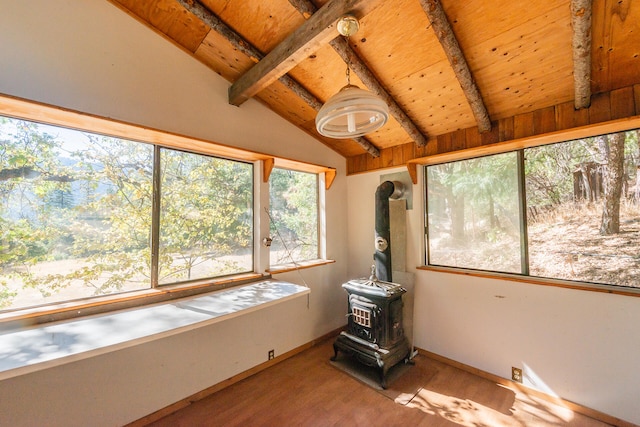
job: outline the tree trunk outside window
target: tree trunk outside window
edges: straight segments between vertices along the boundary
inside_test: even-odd
[[[637,151],[636,154],[636,180],[634,198],[634,204],[640,204],[640,131],[637,129],[636,134]]]
[[[624,171],[624,152],[625,132],[608,135],[607,150],[603,154],[607,153],[607,163],[604,170],[604,196],[602,220],[600,230],[600,234],[607,235],[619,233],[620,229],[620,202],[623,185]]]

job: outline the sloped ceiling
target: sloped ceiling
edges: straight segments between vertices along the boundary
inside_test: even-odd
[[[360,21],[360,31],[347,41],[359,61],[376,79],[412,126],[413,132],[394,115],[383,128],[359,141],[324,138],[316,132],[314,122],[318,107],[345,84],[345,61],[334,47],[325,41],[302,55],[288,70],[286,78],[296,86],[276,79],[259,90],[254,96],[277,113],[347,158],[367,156],[377,157],[380,150],[434,143],[438,136],[478,126],[478,118],[455,70],[458,61],[466,62],[478,95],[491,123],[517,115],[572,102],[576,99],[575,71],[572,14],[582,18],[589,1],[551,0],[530,1],[494,0],[443,1],[417,0],[269,0],[109,0],[173,42],[233,84],[264,57],[291,38],[291,34],[331,4],[353,8]],[[627,87],[637,87],[640,83],[640,2],[600,0],[593,3],[591,20],[582,37],[592,37],[586,58],[590,74],[587,78],[588,96]],[[448,47],[438,38],[439,24],[429,14],[429,7],[439,7],[461,52],[453,61],[446,54]],[[367,88],[357,73],[351,72],[351,83]],[[218,21],[225,30],[213,26],[209,18]],[[312,9],[303,12],[300,5]],[[309,96],[319,104],[309,103]],[[303,97],[296,87],[307,94]]]

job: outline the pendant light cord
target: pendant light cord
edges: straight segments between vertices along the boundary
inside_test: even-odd
[[[346,64],[346,77],[347,87],[351,86],[350,75],[351,74],[350,67],[350,63],[348,59],[348,57],[345,62]],[[348,36],[343,36],[346,44],[348,44],[349,40]]]

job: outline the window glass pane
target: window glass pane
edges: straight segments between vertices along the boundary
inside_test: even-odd
[[[17,308],[149,287],[150,255],[149,244],[151,209],[153,151],[150,145],[7,118],[0,119],[0,308]]]
[[[270,175],[269,187],[270,195],[271,234],[273,241],[270,250],[270,265],[275,265],[318,258],[318,179],[316,174],[275,168]]]
[[[521,249],[518,181],[517,176],[517,154],[515,152],[427,167],[428,243],[428,264],[517,273],[522,272],[521,261]]]
[[[640,244],[640,184],[637,172],[640,160],[638,145],[638,131],[630,131],[538,147],[525,150],[528,237],[529,241],[530,274],[537,276],[636,287],[640,287],[640,256],[637,251]]]
[[[253,271],[253,168],[252,164],[165,149],[161,149],[161,195],[159,283],[165,284]]]

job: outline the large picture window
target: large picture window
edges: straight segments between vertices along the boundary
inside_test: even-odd
[[[273,240],[270,249],[270,262],[271,266],[317,259],[319,249],[318,242],[319,238],[318,223],[318,178],[317,174],[278,168],[274,168],[269,178],[270,208],[270,227]]]
[[[148,288],[153,286],[253,271],[253,164],[173,150],[138,142],[8,118],[0,118],[0,309],[12,309]],[[159,256],[152,256],[153,242],[158,242]]]
[[[640,289],[640,174],[640,150],[637,130],[627,131],[529,148],[518,151],[426,167],[427,225],[427,264],[521,274],[531,276]]]

